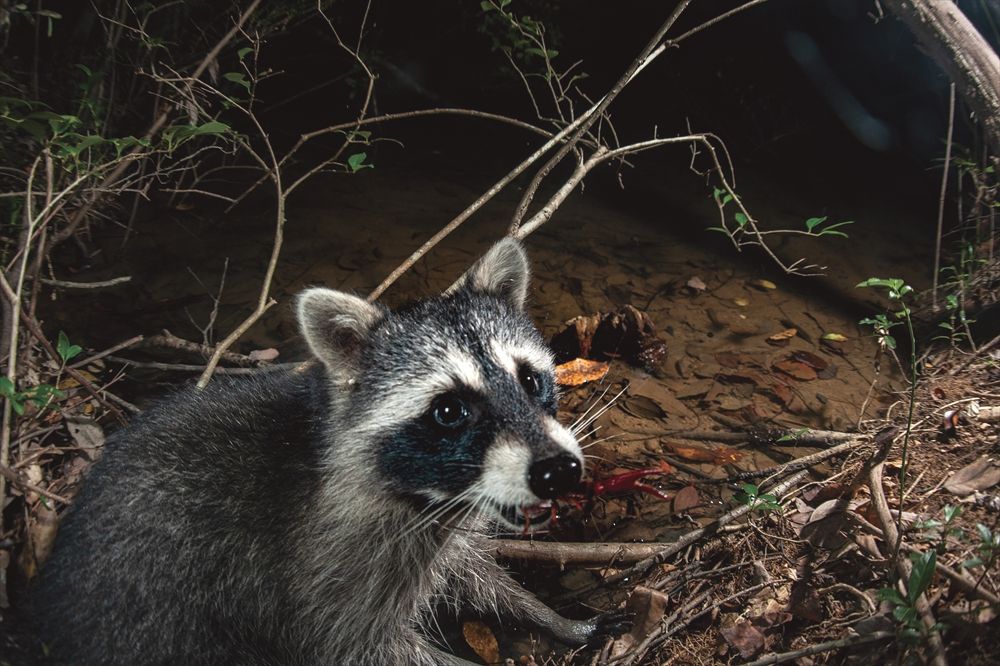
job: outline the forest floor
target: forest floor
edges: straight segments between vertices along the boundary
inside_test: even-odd
[[[790,663],[890,663],[905,660],[977,664],[997,663],[1000,641],[993,627],[999,592],[997,421],[1000,416],[1000,348],[984,344],[974,356],[941,339],[920,356],[911,420],[907,347],[886,351],[858,320],[886,306],[854,285],[890,266],[901,274],[918,274],[928,262],[919,242],[889,219],[879,228],[860,225],[850,241],[824,244],[811,258],[832,267],[821,281],[785,278],[762,260],[704,240],[706,211],[656,199],[625,213],[594,195],[569,200],[555,220],[528,241],[535,276],[529,312],[565,360],[586,354],[609,365],[606,376],[564,391],[562,418],[578,422],[593,484],[590,493],[566,501],[552,533],[531,543],[508,534],[495,543],[496,554],[531,588],[568,615],[583,616],[624,603],[635,619],[630,634],[573,654],[515,628],[469,621],[457,629],[451,648],[484,662],[626,664]],[[115,230],[91,239],[101,259],[72,276],[87,281],[131,277],[107,290],[63,291],[41,314],[48,329],[69,335],[35,371],[37,383],[59,392],[58,409],[45,408],[54,394],[26,395],[11,457],[19,476],[8,509],[18,517],[1,537],[0,557],[15,557],[10,585],[15,591],[36,574],[56,535],[58,511],[75,493],[111,429],[146,399],[182,382],[204,361],[199,348],[239,321],[255,297],[268,252],[269,219],[255,216],[215,220],[211,212],[184,207],[130,230],[128,245]],[[316,190],[293,209],[272,295],[284,304],[304,285],[314,283],[362,291],[378,283],[443,216],[482,190],[475,173],[422,173],[402,166]],[[500,233],[510,201],[486,209],[486,221],[417,265],[386,296],[389,304],[443,289]],[[300,358],[302,347],[287,307],[271,309],[228,360],[243,366]],[[810,216],[805,203],[789,200],[760,212],[780,224]],[[609,343],[576,331],[594,329],[599,316],[619,315]],[[567,338],[567,321],[581,317]]]

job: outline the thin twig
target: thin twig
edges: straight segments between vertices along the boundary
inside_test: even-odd
[[[722,515],[709,525],[691,531],[685,534],[672,544],[667,545],[653,557],[646,558],[628,569],[609,576],[602,581],[599,585],[613,585],[643,576],[651,569],[698,541],[717,532],[723,527],[732,523],[750,511],[752,507],[748,504],[743,504]],[[803,470],[793,474],[785,480],[767,491],[776,495],[782,495],[800,481],[807,476],[807,471]],[[598,584],[575,592],[573,596],[578,596],[596,589]]]
[[[896,638],[896,633],[885,631],[876,631],[869,634],[850,636],[837,640],[824,642],[789,652],[769,654],[755,661],[744,664],[744,666],[765,666],[783,663],[808,656],[845,648],[849,648],[874,642]]]
[[[946,149],[940,191],[939,200],[934,262],[932,284],[932,307],[936,313],[938,305],[937,297],[940,268],[940,259],[943,229],[943,224],[945,201],[951,157],[953,137],[956,96],[955,83],[951,81],[949,99],[949,114]]]
[[[57,245],[73,236],[77,229],[100,199],[101,193],[118,181],[142,150],[142,145],[137,145],[125,154],[114,169],[109,172],[95,189],[95,194],[83,203],[73,214],[68,224],[52,237],[52,246]],[[207,54],[189,77],[192,83],[200,78],[216,60],[222,51],[236,35],[240,34],[243,26],[255,12],[262,0],[254,0],[241,14],[234,25],[216,44]],[[156,117],[144,135],[144,139],[152,139],[168,121],[173,110],[172,105],[168,105]],[[188,92],[191,95],[189,85]]]
[[[132,276],[122,276],[107,280],[91,282],[79,282],[59,280],[44,278],[39,279],[44,284],[50,286],[68,289],[94,289],[105,288],[129,282],[132,280]]]
[[[5,465],[0,465],[0,475],[6,480],[25,491],[30,491],[66,505],[72,504],[70,500],[48,490],[40,487],[24,479],[14,470]]]

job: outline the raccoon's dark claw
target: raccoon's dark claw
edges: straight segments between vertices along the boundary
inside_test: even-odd
[[[614,609],[593,617],[591,621],[595,624],[588,641],[588,645],[594,645],[609,637],[621,635],[629,631],[633,625],[634,614],[621,609]]]

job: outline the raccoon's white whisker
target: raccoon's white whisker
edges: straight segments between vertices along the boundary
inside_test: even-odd
[[[440,505],[432,505],[419,513],[399,532],[396,541],[400,540],[427,526],[433,524],[436,520],[461,503],[471,495],[471,488],[466,490]],[[427,513],[428,509],[434,509],[429,513]]]
[[[570,426],[571,430],[575,428],[581,421],[587,417],[591,410],[597,407],[601,401],[611,388],[609,384],[599,394],[595,392],[587,402],[589,403],[583,411]]]
[[[610,435],[590,442],[585,445],[581,446],[581,449],[585,449],[596,444],[608,441],[620,439],[622,435]]]
[[[622,395],[626,392],[628,387],[627,386],[620,391],[598,410],[584,421],[571,427],[571,431],[575,434],[590,426],[594,421],[608,411]]]

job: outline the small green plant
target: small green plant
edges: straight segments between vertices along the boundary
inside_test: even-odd
[[[931,550],[924,552],[911,554],[910,558],[912,566],[907,584],[905,597],[894,587],[885,588],[878,590],[878,596],[881,600],[886,601],[893,606],[893,617],[899,622],[901,629],[900,633],[903,640],[912,645],[918,643],[923,635],[923,625],[916,605],[919,598],[928,588],[935,572],[937,554],[935,550]]]
[[[963,563],[963,568],[971,569],[983,567],[983,575],[990,570],[1000,557],[1000,532],[995,532],[985,525],[977,523],[976,528],[977,534],[979,538],[979,542],[976,547],[977,552],[977,556],[968,560]]]
[[[777,443],[790,442],[796,441],[801,437],[811,431],[809,428],[800,428],[793,432],[783,435],[776,440]]]
[[[888,314],[879,314],[872,318],[861,319],[860,324],[872,326],[881,348],[895,351],[897,347],[896,341],[889,331],[901,323],[905,324],[910,343],[910,386],[906,426],[901,451],[901,462],[899,474],[900,497],[904,496],[908,461],[908,445],[911,434],[914,413],[917,376],[917,363],[916,342],[910,309],[905,301],[906,297],[913,292],[913,288],[899,278],[870,278],[858,284],[856,288],[877,288],[884,289],[889,299],[897,304],[899,309],[889,313],[898,321],[890,321]],[[897,527],[900,535],[894,547],[894,557],[897,556],[902,536],[902,510],[900,510]]]
[[[968,318],[964,310],[961,306],[958,296],[954,294],[947,294],[945,297],[945,307],[948,312],[948,322],[943,321],[938,323],[938,327],[942,328],[948,331],[947,335],[936,336],[934,340],[948,340],[952,345],[956,345],[963,337],[969,339],[968,331],[969,324],[974,323],[975,320]]]
[[[923,533],[927,540],[932,543],[936,543],[936,549],[939,554],[943,554],[947,538],[960,538],[963,534],[962,529],[955,525],[955,521],[962,512],[961,506],[944,505],[941,520],[932,518],[924,521],[918,521],[913,524],[914,528]]]
[[[65,364],[82,352],[82,346],[71,344],[67,336],[64,332],[60,331],[56,345],[57,352],[62,360],[63,364]]]
[[[734,499],[739,503],[750,507],[752,510],[765,512],[780,511],[781,507],[775,495],[770,493],[761,494],[758,486],[750,483],[741,483],[741,490],[734,494]]]
[[[20,391],[16,387],[15,383],[8,376],[0,377],[0,396],[8,399],[14,412],[18,415],[23,415],[28,404],[33,404],[39,409],[50,407],[52,401],[65,397],[64,392],[49,384],[43,384]]]

